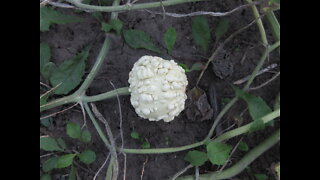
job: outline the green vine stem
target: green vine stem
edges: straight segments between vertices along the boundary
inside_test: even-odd
[[[247,82],[243,89],[246,90],[249,88],[257,74],[263,65],[269,54],[270,53],[278,47],[280,46],[280,41],[277,42],[270,46],[268,44],[267,46],[264,53],[263,54],[260,59],[258,64],[254,70],[250,78]]]
[[[280,129],[278,129],[269,137],[257,146],[254,148],[248,153],[239,161],[231,167],[227,169],[220,172],[219,171],[211,173],[200,175],[200,179],[203,180],[218,180],[227,179],[233,177],[241,172],[251,163],[262,154],[265,152],[280,141]],[[183,177],[178,178],[175,180],[194,180],[194,176],[185,176]]]
[[[87,103],[83,103],[83,105],[91,120],[100,137],[106,146],[110,149],[112,148],[109,141],[108,140],[102,129],[100,127],[91,110]]]
[[[256,21],[261,37],[262,42],[266,47],[268,44],[268,42],[264,26],[263,25],[262,18],[261,20],[259,12],[258,10],[256,6],[257,5],[252,5],[252,9],[254,16],[257,20],[257,23]],[[252,0],[246,0],[248,4],[249,3],[252,3]]]
[[[90,72],[80,87],[75,93],[80,95],[84,93],[87,89],[95,77],[104,61],[109,49],[110,45],[110,39],[107,37],[106,37],[103,44],[98,56],[95,63]]]
[[[135,154],[151,154],[170,153],[177,152],[186,150],[198,147],[205,144],[208,141],[205,140],[198,142],[188,145],[178,147],[166,148],[145,149],[130,149],[122,148],[124,149],[119,148],[117,149],[121,152]],[[250,127],[253,123],[252,122],[248,124],[243,126],[229,131],[210,141],[223,141],[237,136],[249,132],[250,128]],[[280,116],[280,109],[278,109],[262,117],[263,123],[267,123]]]
[[[80,2],[77,0],[65,0],[68,2],[78,7],[83,9],[96,11],[109,12],[116,12],[123,11],[134,10],[150,8],[154,8],[163,6],[163,7],[167,6],[171,6],[179,4],[194,2],[204,1],[208,1],[206,0],[171,0],[155,2],[142,3],[138,4],[130,4],[111,6],[99,6],[84,4]]]
[[[266,14],[267,19],[269,24],[271,28],[272,33],[276,41],[280,41],[280,25],[274,13],[272,12],[274,11],[269,10],[271,11],[267,11]]]

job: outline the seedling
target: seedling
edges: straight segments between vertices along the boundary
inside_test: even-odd
[[[141,138],[139,134],[137,133],[139,132],[133,131],[131,133],[131,137],[134,139],[139,141],[141,145],[140,144],[141,148],[145,149],[149,149],[151,146],[149,142],[143,138]]]

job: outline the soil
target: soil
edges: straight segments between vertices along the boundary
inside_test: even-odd
[[[197,62],[206,63],[207,59],[211,56],[214,43],[211,43],[208,52],[204,52],[201,48],[196,46],[192,39],[191,26],[191,17],[181,18],[165,17],[148,13],[144,11],[119,12],[119,18],[124,24],[124,29],[139,29],[149,33],[157,46],[164,50],[163,34],[168,27],[174,27],[177,32],[177,40],[171,56],[164,54],[159,54],[143,49],[133,49],[127,45],[121,36],[112,36],[112,44],[103,66],[86,94],[93,95],[113,90],[109,80],[118,88],[128,86],[128,75],[135,62],[143,55],[150,55],[161,56],[167,59],[172,58],[177,62],[186,64],[190,67]],[[263,51],[257,26],[253,25],[238,35],[223,48],[215,62],[214,66],[210,65],[198,86],[206,92],[209,103],[210,93],[209,86],[213,84],[216,92],[217,107],[213,107],[215,115],[220,111],[226,98],[231,98],[235,95],[231,86],[233,82],[249,75],[255,67]],[[212,118],[208,120],[190,120],[184,110],[174,121],[169,123],[161,122],[152,122],[138,117],[130,103],[130,96],[120,96],[123,120],[124,148],[140,148],[140,143],[130,137],[130,133],[135,130],[150,143],[152,148],[172,147],[190,144],[202,140],[207,134],[213,122]],[[40,42],[45,42],[49,44],[52,50],[52,61],[58,65],[70,58],[87,46],[92,46],[87,64],[87,74],[94,63],[106,35],[100,29],[100,22],[89,13],[76,13],[69,9],[57,9],[61,12],[78,16],[82,18],[83,22],[61,25],[52,25],[49,32],[40,33]],[[71,149],[80,151],[88,147],[97,153],[97,160],[92,164],[88,166],[79,162],[78,172],[81,179],[86,180],[92,179],[105,160],[109,152],[98,135],[90,120],[87,117],[87,127],[92,134],[92,142],[87,146],[68,137],[65,132],[66,122],[72,121],[80,124],[84,124],[81,108],[77,107],[55,116],[53,126],[49,128],[40,127],[53,136],[64,138]],[[127,154],[126,179],[135,180],[140,180],[144,168],[142,180],[163,180],[169,178],[189,164],[183,160],[186,152],[182,152],[154,155],[143,155]],[[248,169],[231,179],[254,179],[253,174],[260,173],[268,175],[269,179],[275,179],[270,169],[271,165],[280,161],[280,145],[279,143],[250,164],[251,173]],[[217,0],[210,2],[189,3],[165,8],[166,12],[185,13],[197,11],[205,11],[224,12],[245,3],[241,0]],[[119,135],[119,111],[116,98],[96,102],[97,107],[110,124],[113,133],[116,137],[117,144],[121,146],[121,139]],[[227,140],[226,143],[234,146],[242,138],[251,149],[269,136],[274,130],[280,127],[278,120],[274,126],[268,126],[265,130]],[[250,7],[234,13],[227,17],[230,21],[231,27],[221,41],[237,30],[246,25],[254,19]],[[280,80],[278,78],[269,84],[250,93],[261,96],[272,108],[274,100],[280,89]],[[220,129],[225,129],[237,123],[240,115],[246,108],[246,104],[240,100],[223,118]],[[263,67],[276,63],[278,67],[272,70],[278,72],[280,64],[279,52],[273,52]],[[188,91],[193,88],[200,73],[198,70],[187,73],[189,83]],[[252,86],[257,86],[274,76],[274,72],[269,72],[257,77]],[[53,179],[66,179],[64,175],[69,173],[67,169],[52,171]],[[219,167],[207,163],[200,168],[200,173],[217,170]],[[246,152],[236,151],[231,158],[233,164],[244,156]],[[210,26],[214,28],[221,18],[207,16]],[[120,174],[119,179],[123,179],[123,156],[119,154]],[[242,116],[244,124],[251,121],[247,111]],[[96,180],[104,179],[106,168],[105,166]],[[273,39],[266,23],[266,29],[271,44]],[[194,168],[190,168],[184,175],[194,174]],[[103,13],[106,22],[109,18],[111,13]],[[57,111],[66,108],[65,106],[53,110]],[[246,52],[246,56],[243,62],[240,61]],[[161,7],[157,8],[153,11],[162,11]],[[48,158],[41,158],[42,162]]]

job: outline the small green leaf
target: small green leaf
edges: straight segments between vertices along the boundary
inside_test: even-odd
[[[140,138],[138,133],[136,131],[132,131],[131,134],[130,134],[133,139],[139,139]]]
[[[80,125],[72,122],[68,122],[67,126],[67,130],[66,130],[68,135],[72,138],[79,139],[81,135],[81,129]]]
[[[73,58],[62,63],[52,74],[50,78],[50,81],[53,86],[57,86],[58,84],[62,83],[55,91],[54,93],[59,95],[63,95],[67,94],[81,83],[82,79],[83,74],[84,76],[85,70],[85,62],[88,57],[89,53],[89,50],[84,50]]]
[[[78,155],[79,158],[81,162],[86,163],[84,164],[89,164],[95,161],[96,160],[96,156],[95,152],[94,152],[91,150],[87,150]]]
[[[67,155],[60,156],[57,162],[57,164],[56,168],[64,168],[70,166],[72,164],[73,160],[76,155],[77,154],[65,154]]]
[[[207,51],[211,38],[211,31],[209,27],[208,23],[205,17],[203,16],[198,16],[192,19],[192,35],[196,45],[200,46],[204,51]]]
[[[111,19],[109,22],[109,23],[112,27],[112,29],[114,29],[116,31],[117,35],[120,35],[123,25],[122,21],[118,19]]]
[[[76,180],[77,168],[73,166],[72,165],[69,175],[68,180]]]
[[[57,68],[57,66],[52,62],[48,62],[48,63],[44,65],[43,69],[42,74],[41,74],[44,79],[46,80],[50,80],[50,78],[52,74]]]
[[[186,73],[187,71],[187,73],[191,71],[186,64],[181,63],[177,64],[182,67],[185,71]]]
[[[49,137],[41,137],[40,140],[40,149],[42,149],[46,151],[63,151],[63,150],[58,144],[56,140],[56,139]]]
[[[50,127],[51,126],[53,121],[52,117],[47,117],[49,118],[41,119],[40,120],[41,125],[45,126],[46,127]],[[41,99],[40,101],[40,106],[41,104]]]
[[[232,148],[232,147],[226,144],[224,144],[220,142],[211,142],[207,145],[207,149],[208,157],[212,164],[221,165],[223,165],[229,157],[229,154]]]
[[[184,160],[185,160],[189,162],[194,166],[200,166],[204,164],[208,159],[208,157],[206,153],[204,152],[199,151],[195,150],[191,151],[189,151],[184,158]]]
[[[48,172],[54,169],[55,168],[56,168],[59,157],[52,157],[45,161],[42,167],[42,168],[44,172]]]
[[[172,51],[175,43],[176,41],[176,32],[175,28],[171,27],[169,28],[168,28],[164,35],[164,41],[169,54],[171,54]]]
[[[241,141],[238,146],[238,149],[242,151],[248,151],[249,149],[248,145],[244,142]]]
[[[161,53],[160,49],[157,48],[152,41],[150,36],[145,32],[141,30],[136,30],[133,29],[129,30],[124,30],[123,32],[124,38],[126,42],[130,47],[135,48],[142,48],[146,49],[159,53]]]
[[[103,22],[101,24],[101,30],[105,31],[106,32],[110,32],[112,28],[112,26],[110,24]]]
[[[65,141],[61,138],[57,138],[59,139],[56,139],[59,146],[63,149],[67,149],[67,147]]]
[[[52,179],[50,175],[51,174],[45,174],[41,176],[40,180],[51,180]]]
[[[202,63],[198,62],[199,63],[194,63],[192,66],[190,71],[198,71],[202,70],[204,66],[203,65]]]
[[[81,134],[81,141],[86,142],[84,143],[89,143],[91,140],[91,134],[88,130],[84,130]]]
[[[48,31],[52,23],[53,24],[63,24],[77,22],[81,21],[81,19],[77,17],[64,14],[61,13],[57,11],[52,8],[48,7],[40,7],[40,31],[45,32],[43,31]]]
[[[220,20],[215,30],[215,35],[217,39],[220,39],[228,30],[230,26],[229,24],[229,20],[226,18],[224,18]]]
[[[254,174],[256,180],[267,180],[268,178],[268,176],[264,174]]]
[[[141,146],[143,149],[149,149],[151,146],[149,142],[145,141],[144,141]]]
[[[255,122],[254,123],[251,127],[250,132],[252,132],[263,129],[264,128],[264,124],[262,120],[261,119],[263,116],[271,112],[272,112],[271,108],[266,104],[264,100],[260,97],[255,96],[248,93],[236,87],[233,87],[236,93],[236,95],[237,97],[242,99],[245,100],[248,105],[249,112],[251,117]]]

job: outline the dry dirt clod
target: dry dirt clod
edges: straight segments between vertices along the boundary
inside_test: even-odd
[[[187,93],[188,98],[186,102],[186,114],[188,119],[192,121],[198,120],[202,121],[211,119],[213,116],[213,110],[210,105],[206,94],[203,90],[197,87],[195,87]]]

